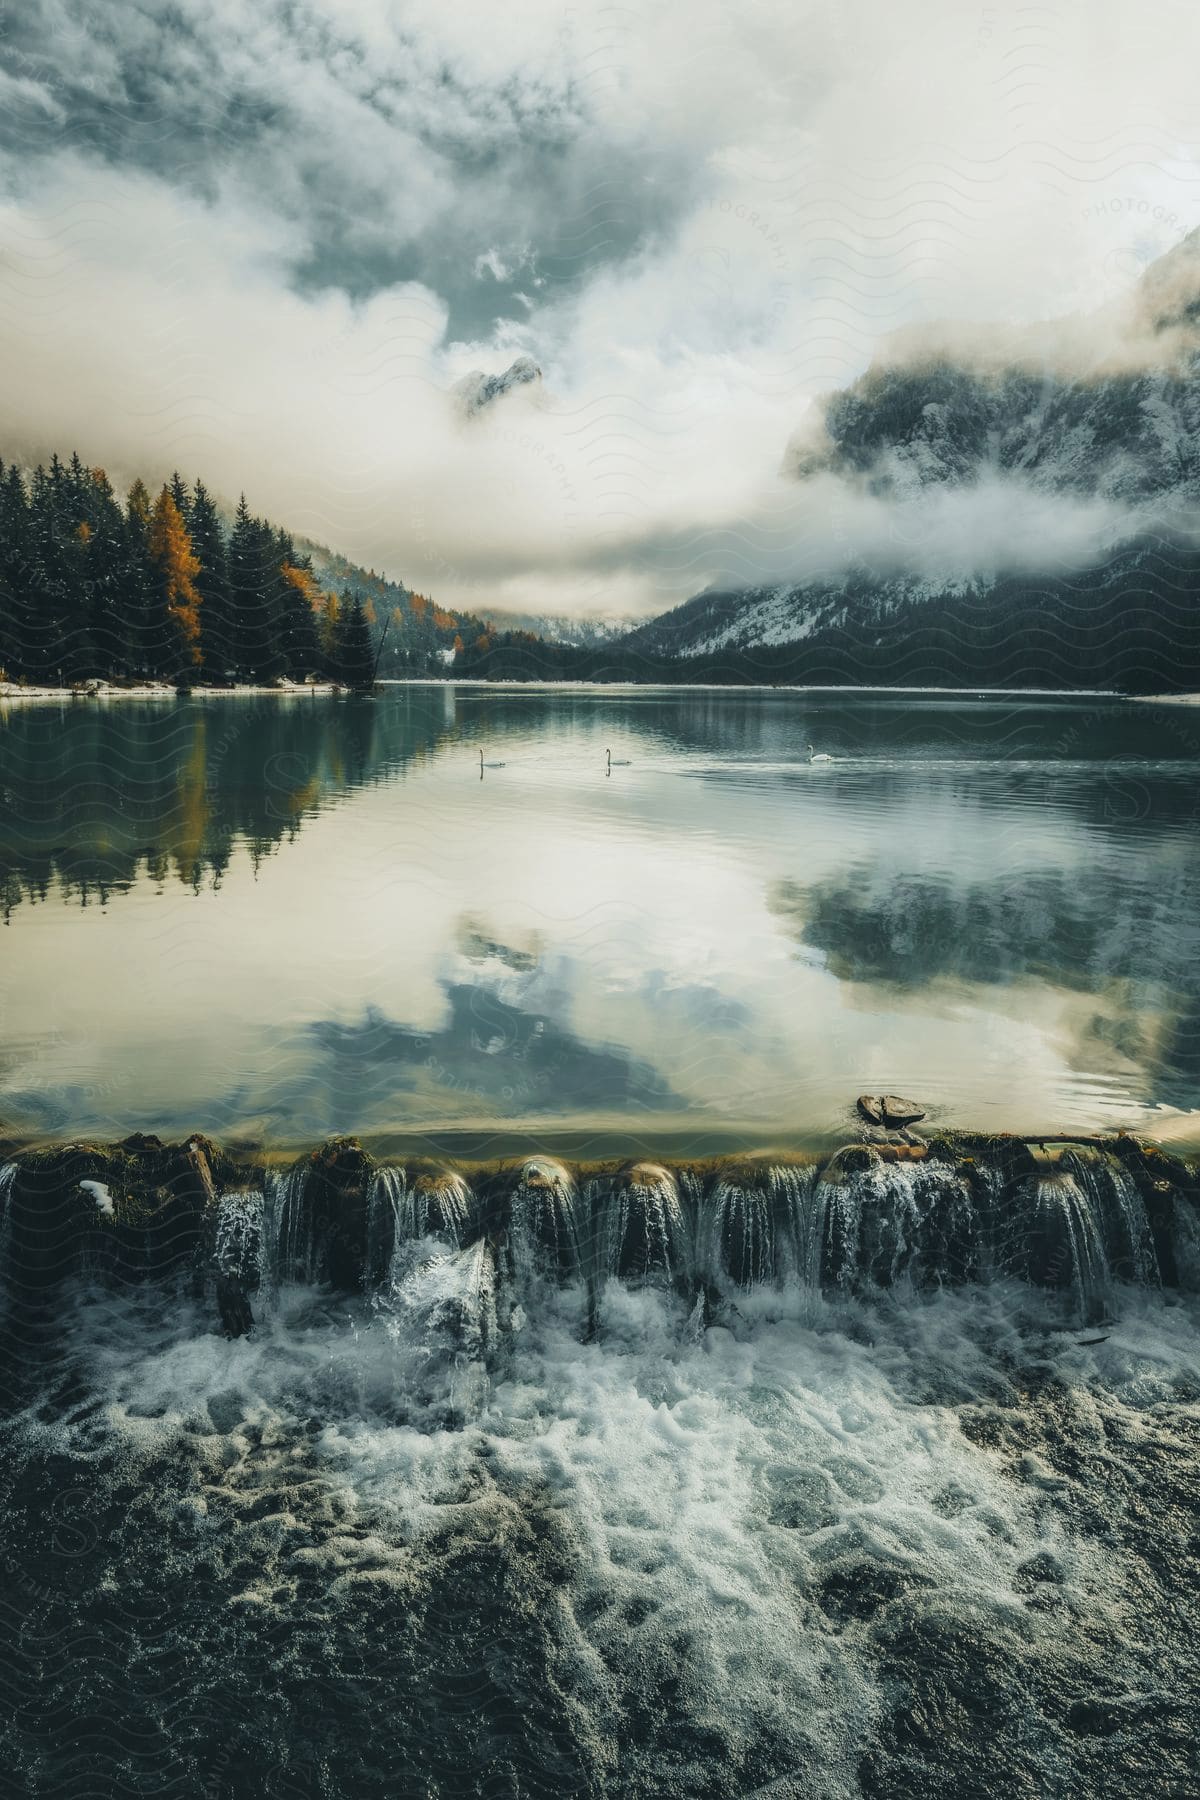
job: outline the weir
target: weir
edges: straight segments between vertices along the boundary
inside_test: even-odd
[[[608,1178],[594,1178],[587,1184],[585,1213],[592,1226],[597,1277],[602,1281],[610,1278],[629,1283],[657,1283],[674,1287],[688,1284],[694,1261],[689,1209],[694,1217],[698,1186],[688,1171],[681,1177],[660,1164],[643,1162]]]
[[[947,1285],[1012,1279],[1059,1292],[1081,1324],[1106,1316],[1122,1285],[1200,1289],[1200,1175],[1195,1166],[1127,1136],[1066,1144],[948,1133],[921,1147],[852,1143],[825,1157],[570,1165],[549,1157],[457,1167],[379,1161],[353,1139],[332,1139],[284,1169],[238,1160],[200,1136],[174,1146],[138,1136],[111,1146],[80,1144],[18,1152],[0,1166],[0,1277],[10,1302],[37,1300],[70,1275],[123,1284],[187,1277],[211,1289],[225,1330],[238,1336],[278,1289],[299,1283],[376,1294],[385,1305],[411,1306],[418,1276],[426,1306],[441,1283],[438,1317],[481,1346],[552,1290],[578,1286],[587,1296],[580,1316],[593,1328],[606,1284],[659,1285],[710,1308],[754,1291],[794,1291],[812,1297],[918,1293]]]
[[[399,1277],[407,1248],[412,1242],[432,1237],[442,1238],[455,1248],[461,1248],[472,1233],[474,1200],[463,1175],[453,1170],[412,1172],[400,1165],[382,1165],[373,1172],[367,1191],[367,1257],[366,1276],[369,1284],[394,1283]]]

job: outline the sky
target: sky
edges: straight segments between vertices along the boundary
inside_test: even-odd
[[[486,5],[474,0],[257,0],[10,0],[0,6],[0,452],[22,460],[74,448],[120,481],[181,471],[453,607],[613,617],[659,612],[709,585],[784,574],[822,521],[797,503],[786,448],[820,396],[857,378],[896,331],[994,319],[1016,328],[1110,302],[1200,221],[1200,23],[1191,0],[1053,0],[1047,5],[974,6],[959,0],[774,0]],[[474,370],[497,375],[523,354],[543,373],[470,415],[452,390]]]

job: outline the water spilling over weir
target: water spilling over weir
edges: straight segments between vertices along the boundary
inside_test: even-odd
[[[851,1144],[826,1157],[576,1164],[546,1155],[456,1167],[376,1159],[353,1140],[333,1139],[286,1167],[254,1166],[204,1139],[36,1149],[0,1164],[0,1547],[17,1652],[0,1680],[0,1760],[28,1793],[125,1790],[136,1721],[135,1791],[331,1800],[581,1795],[591,1800],[801,1800],[948,1800],[1191,1792],[1193,1694],[1200,1675],[1192,1525],[1200,1497],[1200,1193],[1195,1167],[1130,1139],[1056,1144],[948,1136],[923,1147]]]
[[[1011,1279],[1065,1294],[1083,1323],[1104,1316],[1121,1284],[1188,1289],[1196,1284],[1200,1180],[1187,1164],[1129,1138],[1047,1145],[1006,1138],[947,1137],[928,1147],[849,1145],[822,1160],[568,1166],[551,1158],[462,1169],[378,1162],[352,1140],[334,1139],[284,1170],[237,1165],[219,1147],[197,1138],[175,1147],[135,1138],[109,1149],[83,1145],[31,1152],[0,1167],[0,1233],[9,1293],[33,1293],[75,1270],[111,1281],[136,1281],[188,1272],[246,1303],[233,1311],[246,1323],[254,1295],[298,1283],[347,1291],[400,1292],[419,1263],[460,1261],[483,1245],[505,1316],[516,1303],[528,1311],[545,1291],[580,1286],[591,1322],[607,1284],[657,1285],[714,1307],[737,1296],[768,1292],[861,1296]]]

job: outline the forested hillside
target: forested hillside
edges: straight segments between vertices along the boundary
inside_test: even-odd
[[[121,499],[104,470],[56,457],[30,472],[0,463],[0,674],[16,681],[59,683],[95,678],[168,681],[185,686],[325,678],[356,686],[370,680],[380,647],[379,674],[441,674],[468,643],[478,652],[487,649],[487,628],[479,619],[455,617],[426,598],[332,554],[297,544],[291,533],[251,513],[244,496],[228,520],[201,479],[189,484],[177,473],[154,494],[139,478]]]

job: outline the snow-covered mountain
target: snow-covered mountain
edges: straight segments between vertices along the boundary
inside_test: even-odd
[[[629,635],[629,648],[660,656],[711,659],[772,650],[793,665],[798,679],[877,678],[882,664],[908,659],[917,680],[934,637],[963,648],[967,680],[981,679],[975,640],[992,635],[996,655],[1011,665],[1031,632],[1057,641],[1058,661],[1069,671],[1074,641],[1087,641],[1093,677],[1122,680],[1195,645],[1200,541],[1200,232],[1149,268],[1129,298],[1095,313],[1023,330],[943,327],[896,337],[860,381],[823,399],[786,450],[784,465],[803,519],[839,504],[849,524],[840,544],[804,575],[731,590],[705,592]]]
[[[498,374],[487,374],[482,371],[472,371],[457,382],[451,391],[462,413],[467,417],[475,417],[511,391],[542,381],[542,370],[531,357],[523,355],[515,359],[506,370]]]
[[[519,611],[503,608],[488,608],[488,621],[500,632],[531,632],[549,643],[587,648],[602,646],[623,636],[628,627],[623,623],[592,615],[551,614]]]

